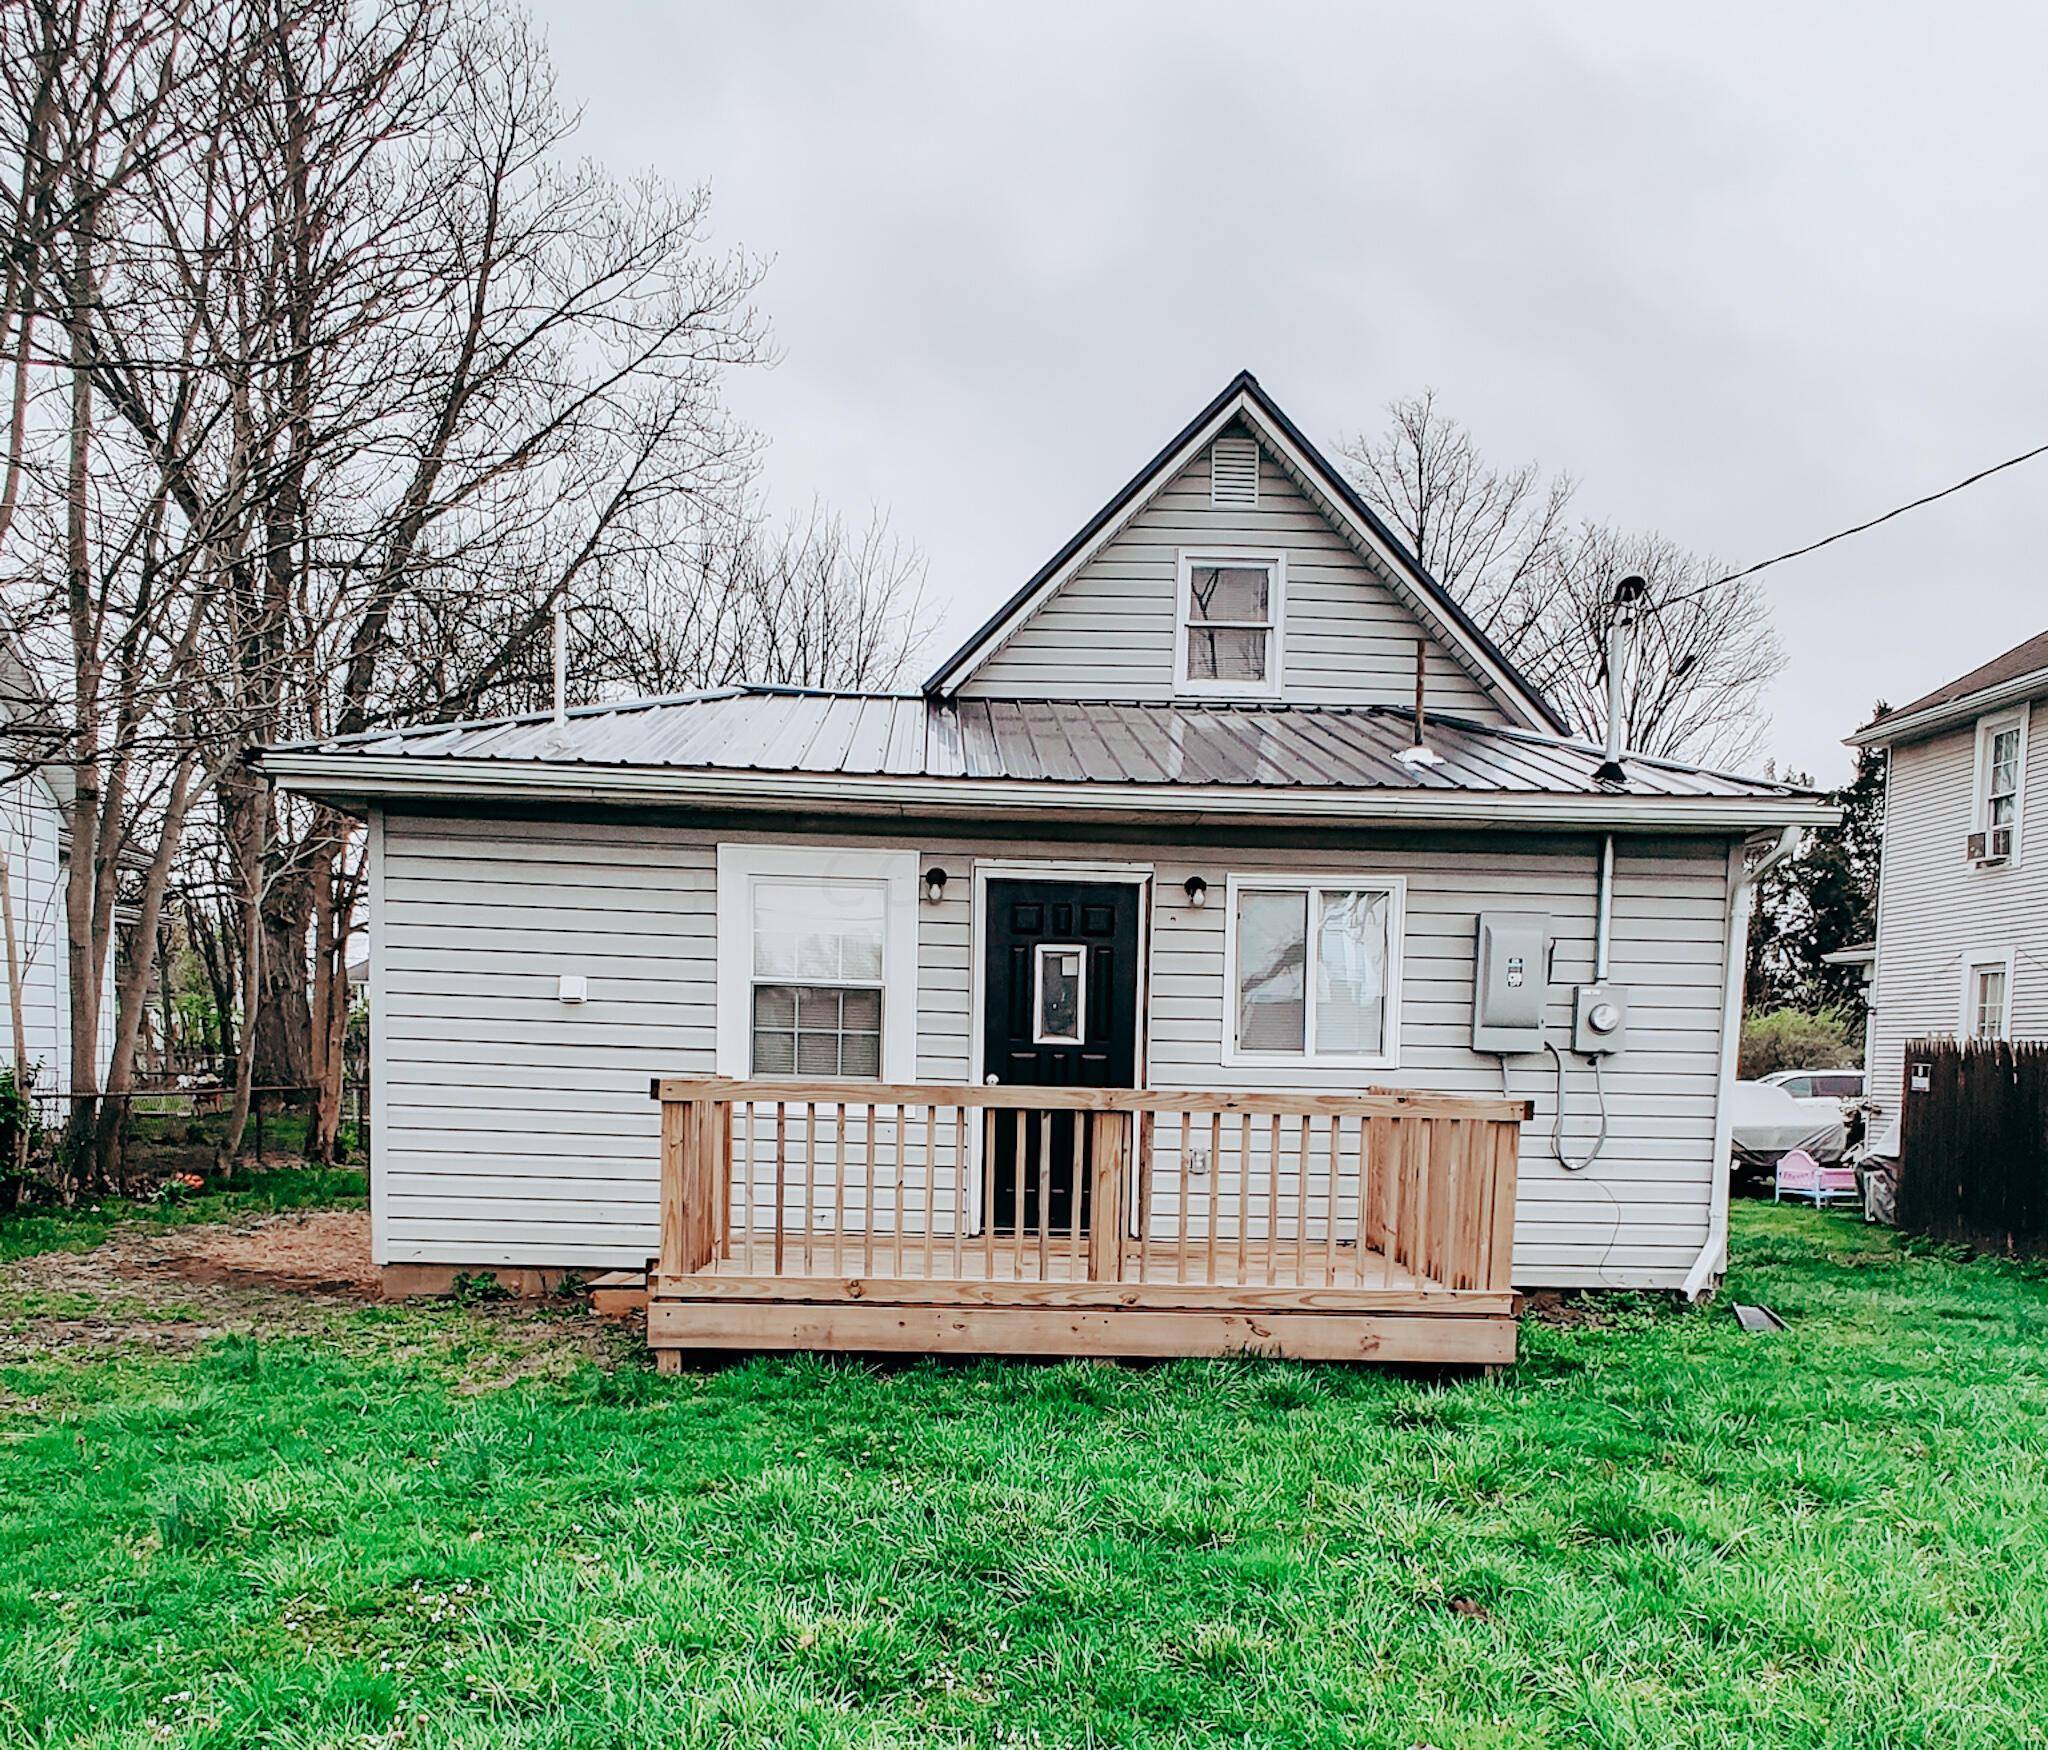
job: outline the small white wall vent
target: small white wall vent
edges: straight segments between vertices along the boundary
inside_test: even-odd
[[[1257,444],[1247,436],[1224,436],[1216,439],[1211,448],[1211,501],[1214,506],[1235,508],[1257,506],[1258,500],[1259,463]]]

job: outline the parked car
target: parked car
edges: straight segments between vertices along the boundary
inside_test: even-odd
[[[1731,1095],[1731,1139],[1735,1184],[1740,1190],[1769,1190],[1776,1161],[1795,1149],[1802,1149],[1819,1162],[1839,1160],[1845,1145],[1845,1122],[1837,1101],[1799,1098],[1774,1081],[1737,1081]],[[1816,1113],[1814,1105],[1823,1105],[1827,1110]]]
[[[1866,1075],[1862,1069],[1828,1069],[1824,1070],[1782,1070],[1761,1078],[1766,1083],[1782,1087],[1796,1099],[1826,1099],[1838,1104],[1862,1099],[1866,1092]]]
[[[1818,1123],[1832,1111],[1845,1121],[1844,1149],[1852,1148],[1862,1140],[1868,1116],[1864,1108],[1867,1098],[1867,1077],[1862,1069],[1836,1068],[1817,1070],[1783,1070],[1761,1079],[1781,1087],[1813,1113]]]

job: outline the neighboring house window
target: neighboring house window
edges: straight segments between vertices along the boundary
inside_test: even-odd
[[[2011,856],[2017,859],[2022,815],[2028,722],[2026,709],[1979,720],[1976,756],[1976,791],[1972,830],[1988,834],[2007,828],[2012,834]]]
[[[1241,696],[1267,696],[1278,690],[1281,658],[1285,566],[1283,555],[1232,550],[1190,551],[1179,554],[1176,629],[1176,676],[1180,692]]]
[[[1241,1064],[1294,1061],[1361,1067],[1393,1067],[1398,1064],[1400,963],[1404,884],[1395,878],[1231,876],[1226,921],[1226,1061]]]
[[[723,845],[718,847],[718,1070],[724,1075],[834,1080],[915,1079],[916,858],[914,853]]]
[[[1966,1039],[2001,1040],[2009,1036],[2015,954],[2011,948],[1971,952],[1965,959],[1959,1032]]]

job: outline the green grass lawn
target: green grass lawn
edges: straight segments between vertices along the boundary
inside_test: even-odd
[[[1841,1746],[2042,1744],[2048,1724],[2048,1278],[2014,1266],[1914,1251],[1845,1217],[1745,1205],[1736,1211],[1734,1293],[1776,1305],[1791,1333],[1745,1337],[1725,1310],[1622,1303],[1604,1326],[1526,1325],[1523,1363],[1497,1378],[1447,1381],[1285,1364],[918,1365],[893,1372],[796,1358],[661,1379],[628,1344],[574,1340],[582,1314],[448,1306],[341,1309],[317,1327],[211,1340],[173,1357],[126,1345],[14,1350],[0,1367],[0,1744],[934,1745]],[[0,1346],[41,1317],[34,1299],[0,1287]]]

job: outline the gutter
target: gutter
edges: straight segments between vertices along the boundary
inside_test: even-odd
[[[1728,889],[1729,925],[1722,1011],[1722,1054],[1716,1110],[1708,1234],[1681,1287],[1688,1301],[1702,1298],[1710,1281],[1725,1269],[1731,1172],[1732,1091],[1739,1052],[1747,943],[1756,882],[1799,851],[1806,835],[1803,825],[1785,825],[1775,846],[1751,868],[1736,851]]]
[[[1127,821],[1133,816],[1194,824],[1231,816],[1270,822],[1336,821],[1717,831],[1839,822],[1841,810],[1813,796],[1646,796],[1465,792],[1442,789],[1342,790],[889,777],[878,774],[811,775],[698,769],[671,775],[631,766],[567,765],[560,762],[444,759],[415,755],[348,757],[270,750],[257,756],[256,767],[291,791],[359,804],[378,797],[690,805],[773,811],[797,807],[861,815],[1067,817]]]

